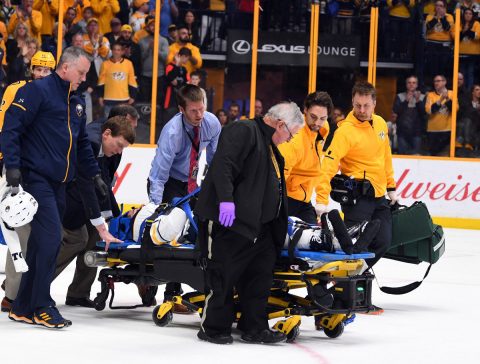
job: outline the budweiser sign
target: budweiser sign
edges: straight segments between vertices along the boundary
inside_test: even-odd
[[[400,196],[402,204],[409,205],[415,201],[420,200],[426,203],[432,216],[439,217],[480,219],[480,180],[478,176],[480,172],[480,163],[474,160],[470,161],[419,159],[406,159],[395,157],[393,161],[398,192]]]
[[[408,199],[421,200],[423,199],[453,201],[458,202],[468,201],[475,202],[480,202],[480,185],[478,182],[474,184],[464,181],[463,174],[458,174],[455,182],[450,179],[436,182],[421,181],[412,174],[410,169],[406,169],[401,172],[401,174],[397,182],[397,191],[403,199]],[[440,180],[443,176],[439,176]]]
[[[475,160],[469,161],[417,159],[394,157],[393,161],[398,192],[400,196],[402,205],[411,205],[415,200],[420,200],[426,203],[432,216],[439,217],[474,219],[480,219],[480,166],[480,162]],[[149,202],[146,190],[146,184],[155,150],[154,148],[141,148],[129,147],[123,154],[122,161],[117,172],[117,182],[114,190],[118,202],[136,204]],[[332,207],[339,208],[338,204],[331,201]]]

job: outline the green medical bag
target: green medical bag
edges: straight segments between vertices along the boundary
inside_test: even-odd
[[[422,281],[418,281],[402,287],[379,287],[383,292],[391,294],[404,294],[410,292],[419,286],[429,273],[432,264],[436,263],[445,252],[445,238],[442,226],[433,223],[425,203],[418,201],[408,207],[402,205],[392,209],[392,243],[390,248],[383,257],[412,264],[418,264],[422,262],[426,262],[430,264],[426,272]]]

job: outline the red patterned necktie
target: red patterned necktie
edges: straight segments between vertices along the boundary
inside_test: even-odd
[[[190,193],[197,188],[196,178],[198,169],[198,161],[199,139],[199,129],[198,125],[193,127],[194,136],[192,142],[190,157],[189,171],[188,186],[188,193]]]

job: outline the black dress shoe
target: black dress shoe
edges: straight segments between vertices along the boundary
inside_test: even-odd
[[[216,344],[232,344],[233,342],[233,338],[232,336],[228,334],[224,334],[208,335],[202,330],[201,330],[197,333],[197,337],[201,340]]]
[[[69,306],[78,306],[90,308],[94,308],[94,302],[88,298],[82,298],[68,297],[67,295],[66,299],[65,304]]]
[[[278,331],[273,331],[269,329],[265,329],[260,331],[254,332],[247,332],[241,335],[241,339],[246,342],[253,343],[260,343],[269,344],[278,343],[286,340],[287,336],[283,333]]]

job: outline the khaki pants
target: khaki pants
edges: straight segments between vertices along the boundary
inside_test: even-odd
[[[57,265],[55,273],[55,278],[76,258],[76,267],[74,277],[67,291],[67,297],[78,298],[89,298],[91,287],[96,278],[97,268],[91,268],[86,266],[84,262],[84,253],[95,248],[96,242],[100,240],[97,230],[89,222],[78,229],[72,230],[63,228],[63,236],[61,245],[57,260]]]

